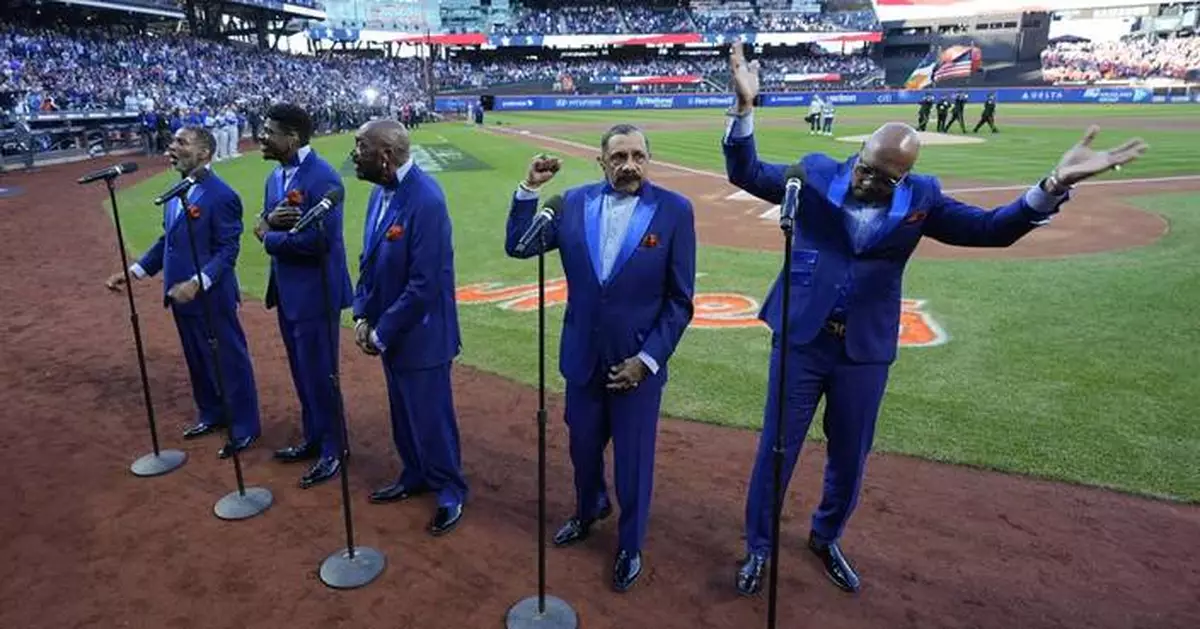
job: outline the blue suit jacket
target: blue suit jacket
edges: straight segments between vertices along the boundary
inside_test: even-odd
[[[564,318],[559,361],[560,372],[570,382],[583,384],[624,360],[645,351],[659,366],[659,377],[666,379],[667,365],[693,316],[696,248],[693,208],[685,197],[647,182],[643,185],[624,240],[607,281],[601,282],[601,203],[609,184],[602,182],[573,188],[564,193],[564,206],[544,232],[547,252],[558,248],[568,287],[568,300]],[[515,248],[536,212],[537,200],[517,200],[514,194],[507,224],[506,252],[517,258]],[[537,256],[536,244],[519,257]]]
[[[353,301],[354,317],[365,320],[375,331],[392,363],[403,369],[422,369],[443,365],[453,360],[462,348],[455,296],[454,256],[451,221],[443,193],[436,181],[414,163],[397,188],[376,230],[377,208],[383,187],[374,186],[367,210],[359,277]]]
[[[897,189],[883,225],[862,252],[854,250],[842,204],[849,192],[855,156],[841,163],[821,154],[808,154],[801,161],[806,173],[794,235],[793,265],[790,271],[791,297],[788,341],[793,345],[805,345],[817,335],[834,306],[847,277],[853,278],[846,300],[846,347],[849,358],[859,362],[892,362],[897,356],[903,271],[922,235],[952,245],[982,247],[1008,247],[1046,220],[1047,216],[1030,209],[1023,197],[991,211],[965,204],[944,195],[936,177],[911,173]],[[757,157],[753,136],[729,139],[724,145],[728,181],[763,200],[781,204],[785,190],[785,165],[762,163]],[[760,317],[778,335],[782,319],[781,271],[761,308]]]
[[[199,207],[199,216],[191,221],[201,271],[212,283],[208,290],[208,296],[214,309],[235,307],[240,300],[239,286],[234,270],[240,249],[240,239],[243,229],[243,209],[239,195],[214,173],[210,172],[204,179],[192,187],[187,204],[180,209],[178,200],[173,200],[164,205],[164,233],[137,263],[150,276],[163,272],[164,306],[172,306],[175,312],[182,316],[203,316],[204,310],[199,296],[187,304],[173,305],[166,296],[167,291],[176,284],[187,280],[196,274],[187,225],[187,205]]]
[[[343,203],[339,203],[322,218],[323,228],[314,224],[294,236],[286,230],[273,230],[264,235],[263,244],[271,259],[265,304],[267,308],[279,307],[284,317],[292,322],[325,316],[325,302],[322,297],[319,255],[322,250],[327,251],[325,269],[329,290],[330,305],[338,310],[351,306],[352,290],[347,265],[343,233]],[[300,164],[290,183],[290,188],[304,194],[300,210],[304,213],[317,204],[328,191],[342,187],[341,178],[334,168],[312,150]],[[264,218],[282,201],[286,199],[288,191],[283,189],[283,165],[277,167],[267,178],[263,208],[260,216]]]

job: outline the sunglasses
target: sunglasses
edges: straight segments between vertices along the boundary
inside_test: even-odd
[[[880,182],[890,188],[894,188],[898,186],[905,180],[906,176],[896,177],[892,177],[884,173],[879,169],[866,163],[860,153],[854,167],[861,176],[874,182]]]

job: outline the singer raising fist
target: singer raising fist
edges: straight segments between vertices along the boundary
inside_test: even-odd
[[[335,477],[339,473],[343,431],[339,422],[337,393],[331,378],[338,356],[340,311],[351,305],[352,295],[343,236],[343,207],[340,201],[317,222],[292,235],[290,231],[304,213],[317,205],[330,190],[343,188],[339,173],[308,145],[314,126],[307,112],[294,104],[278,103],[266,112],[264,126],[258,138],[264,159],[280,163],[267,177],[257,234],[271,260],[265,303],[267,308],[275,308],[301,410],[302,442],[275,452],[275,459],[287,462],[315,460],[299,481],[300,488],[307,488]],[[324,268],[318,263],[324,255]]]
[[[170,308],[181,340],[198,414],[196,421],[182,435],[188,440],[212,433],[232,420],[233,447],[245,449],[260,435],[260,423],[256,385],[245,336],[238,317],[240,294],[234,270],[240,250],[243,208],[239,196],[209,167],[217,144],[212,133],[201,127],[183,127],[176,132],[166,152],[171,165],[183,177],[191,174],[198,181],[186,191],[186,203],[176,197],[164,203],[164,235],[128,270],[133,278],[142,279],[163,272],[164,305]],[[209,343],[210,332],[217,339],[226,405],[222,403],[214,356]],[[106,284],[110,290],[118,290],[124,283],[123,272],[111,276]],[[213,330],[206,328],[205,305],[212,314]],[[218,451],[222,459],[232,454],[228,443]],[[201,300],[201,281],[206,292]],[[196,258],[202,268],[196,273]],[[224,416],[226,407],[233,417]]]
[[[507,227],[506,250],[511,257],[535,257],[543,240],[547,251],[558,249],[568,285],[568,302],[563,324],[559,368],[567,382],[565,420],[568,427],[576,497],[575,512],[554,536],[555,545],[564,546],[586,539],[593,524],[611,514],[611,503],[604,481],[603,454],[610,437],[613,441],[616,493],[620,508],[618,546],[611,583],[618,592],[628,590],[640,574],[651,497],[657,422],[661,397],[667,378],[667,365],[693,315],[696,246],[692,205],[685,197],[646,181],[651,155],[646,137],[637,127],[622,124],[613,127],[602,136],[598,161],[606,180],[573,188],[545,204],[554,211],[552,221],[535,223],[540,192],[562,165],[558,159],[541,155],[535,158],[512,200]],[[534,226],[545,226],[536,239],[526,233]],[[521,252],[521,242],[533,243]]]
[[[782,203],[788,178],[796,175],[804,181],[796,214],[793,268],[780,273],[759,314],[774,333],[762,433],[751,477],[745,515],[746,557],[735,579],[743,595],[759,591],[770,552],[774,499],[773,458],[780,390],[785,397],[785,455],[782,470],[784,492],[821,396],[827,398],[824,423],[828,455],[822,499],[811,521],[808,548],[820,559],[830,579],[843,590],[857,592],[861,583],[838,542],[855,506],[891,362],[895,361],[898,342],[902,271],[923,235],[954,246],[1008,247],[1039,226],[1049,225],[1075,183],[1136,159],[1147,147],[1137,139],[1105,152],[1090,148],[1099,129],[1090,127],[1079,144],[1067,151],[1057,165],[1047,164],[1047,175],[1010,203],[990,211],[944,196],[937,178],[912,172],[920,151],[920,135],[908,125],[889,122],[874,132],[857,153],[843,160],[816,153],[803,156],[795,166],[760,162],[753,137],[753,103],[758,91],[757,67],[746,61],[741,44],[735,44],[731,56],[732,81],[737,100],[722,144],[730,182],[767,202]],[[790,313],[781,312],[783,281],[788,281]],[[778,382],[781,353],[787,355],[786,383]],[[784,316],[789,323],[788,338],[778,338]]]

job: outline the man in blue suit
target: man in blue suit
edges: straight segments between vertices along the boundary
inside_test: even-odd
[[[240,451],[250,446],[261,433],[255,379],[245,336],[238,317],[240,294],[235,270],[243,228],[241,201],[237,193],[212,171],[210,164],[217,144],[211,132],[200,127],[183,127],[177,131],[167,150],[171,166],[183,175],[196,173],[200,180],[188,192],[186,206],[177,197],[164,205],[164,235],[128,270],[135,279],[142,279],[164,273],[164,306],[170,308],[181,340],[199,416],[195,424],[186,429],[183,438],[192,439],[211,433],[227,423],[216,377],[216,365],[209,345],[204,306],[198,297],[202,281],[205,285],[221,362],[222,382],[232,425],[233,440],[218,451],[221,458],[232,456],[231,445]],[[191,219],[201,272],[197,278],[186,224]],[[124,284],[124,274],[118,273],[110,277],[106,285],[115,292]]]
[[[343,189],[339,173],[308,145],[314,126],[308,113],[294,104],[280,103],[269,108],[259,140],[263,158],[280,162],[266,180],[263,206],[255,232],[271,259],[265,306],[276,309],[294,383],[300,401],[303,442],[277,451],[274,458],[287,462],[317,459],[300,479],[300,488],[307,488],[335,477],[340,470],[342,431],[338,415],[338,393],[330,380],[338,359],[340,311],[352,305],[352,293],[343,236],[343,207],[341,201],[326,214],[319,225],[313,224],[295,235],[288,232],[300,218],[333,189]],[[322,295],[323,282],[329,294]],[[319,262],[324,255],[324,269]]]
[[[770,551],[773,508],[773,449],[777,429],[779,360],[786,347],[784,492],[820,397],[826,397],[824,426],[828,455],[822,499],[812,519],[808,545],[834,584],[847,592],[859,591],[860,580],[837,542],[856,504],[889,369],[897,354],[902,272],[922,235],[956,246],[1008,247],[1056,214],[1074,183],[1136,159],[1147,147],[1134,139],[1109,152],[1097,152],[1089,147],[1098,129],[1090,128],[1081,143],[1067,152],[1052,173],[1007,205],[988,211],[945,197],[936,178],[911,172],[919,153],[919,136],[910,126],[890,122],[875,132],[857,154],[841,162],[821,154],[809,154],[794,166],[762,163],[757,157],[753,135],[753,101],[758,92],[757,63],[747,64],[739,43],[733,47],[731,63],[737,100],[723,144],[729,181],[764,201],[782,203],[787,178],[794,175],[804,180],[796,222],[793,263],[786,276],[780,273],[759,314],[773,332],[769,385],[757,458],[752,473],[746,509],[746,557],[736,577],[737,589],[744,594],[758,593]],[[781,282],[790,281],[790,312],[781,313]],[[789,317],[788,339],[779,338],[783,316]]]
[[[431,490],[437,494],[437,508],[427,530],[436,537],[452,531],[460,521],[468,491],[461,469],[459,437],[451,386],[451,365],[461,348],[455,293],[452,226],[444,196],[437,182],[412,161],[408,135],[401,123],[391,120],[376,120],[363,125],[358,131],[352,156],[358,178],[375,184],[368,203],[358,281],[353,302],[357,346],[368,355],[381,356],[387,383],[394,442],[404,468],[395,483],[371,493],[370,500],[376,503],[400,501]]]
[[[652,492],[655,442],[661,396],[668,378],[667,365],[693,316],[696,249],[693,208],[688,199],[645,180],[651,155],[645,134],[632,125],[615,125],[602,137],[599,161],[606,180],[566,190],[564,202],[545,232],[546,250],[559,250],[569,292],[560,348],[560,370],[567,382],[565,420],[568,427],[576,497],[575,514],[556,532],[555,545],[564,546],[587,539],[592,525],[612,512],[604,480],[604,449],[613,440],[616,493],[620,507],[618,548],[611,582],[616,591],[628,591],[640,574]],[[555,175],[561,163],[555,158],[538,156],[513,197],[507,225],[506,251],[513,257],[537,256],[538,245],[521,254],[516,247],[537,211],[538,190]]]

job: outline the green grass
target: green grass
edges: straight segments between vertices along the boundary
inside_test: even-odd
[[[1142,249],[1052,261],[913,261],[906,276],[905,297],[927,299],[926,308],[953,339],[941,347],[903,349],[892,375],[877,431],[876,449],[1193,501],[1200,500],[1200,424],[1192,415],[1200,405],[1200,333],[1193,322],[1200,305],[1200,261],[1193,243],[1200,239],[1200,199],[1193,194],[1137,199],[1138,204],[1169,219],[1170,231],[1162,242]],[[491,171],[439,173],[455,222],[456,260],[460,285],[477,282],[530,283],[536,280],[536,262],[508,260],[502,252],[508,198],[535,148],[454,124],[426,126],[413,136],[416,143],[449,140],[495,168]],[[667,415],[750,429],[760,426],[769,342],[765,329],[710,330],[692,328],[672,361],[672,378],[663,403]],[[921,170],[1014,182],[1028,181],[1046,171],[1077,131],[1013,126],[982,151],[930,147],[923,155]],[[463,362],[531,384],[536,384],[536,314],[504,311],[493,304],[462,304]],[[777,255],[703,246],[698,255],[698,292],[735,292],[761,299],[778,267]],[[714,132],[654,133],[656,158],[718,169],[719,112],[672,112],[671,117],[713,121]],[[261,204],[263,181],[271,166],[253,154],[215,169],[242,193],[248,225]],[[1133,175],[1198,174],[1174,161],[1196,145],[1195,133],[1181,132],[1151,139],[1154,151]],[[357,258],[368,186],[347,175],[346,238],[352,262]],[[247,294],[262,296],[267,258],[248,230],[237,271]],[[159,234],[159,217],[152,211],[127,211],[123,216],[131,247],[142,250]],[[775,129],[763,152],[788,159],[835,143],[798,134],[775,139]],[[599,177],[594,161],[569,157],[554,190]],[[165,174],[122,194],[122,207],[143,209],[171,178]],[[352,145],[349,136],[316,139],[315,149],[339,166]],[[562,308],[549,312],[550,387],[562,390],[555,366]],[[863,109],[842,108],[843,127],[867,127],[884,113]],[[604,127],[616,114],[554,114],[552,125],[566,117]],[[552,117],[507,116],[533,125]],[[1009,168],[986,178],[983,171],[998,163]],[[560,273],[556,257],[547,261],[551,278]],[[659,112],[637,113],[637,120],[667,117]],[[579,139],[594,145],[595,133]]]

